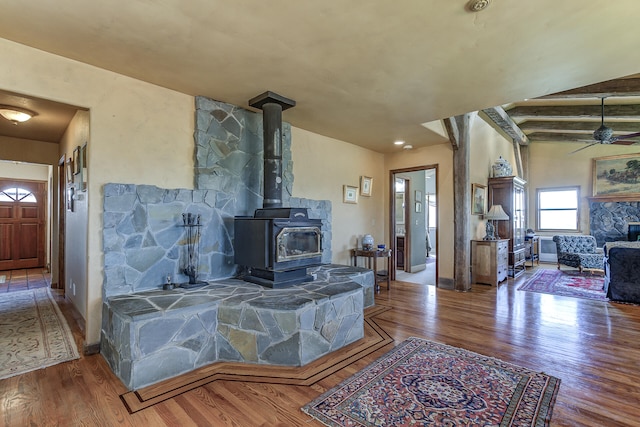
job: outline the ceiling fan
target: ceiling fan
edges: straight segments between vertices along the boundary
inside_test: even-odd
[[[637,143],[634,141],[628,141],[628,139],[640,136],[640,132],[623,135],[615,137],[613,134],[613,129],[604,125],[604,96],[601,100],[601,124],[593,133],[593,139],[595,141],[588,145],[580,148],[570,153],[571,154],[590,147],[597,144],[631,145]]]

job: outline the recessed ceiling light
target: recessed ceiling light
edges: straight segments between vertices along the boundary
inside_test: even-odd
[[[397,140],[393,143],[396,145],[402,145],[406,142],[401,140]]]
[[[409,150],[413,148],[413,146],[411,145],[406,145],[402,147],[405,150]]]

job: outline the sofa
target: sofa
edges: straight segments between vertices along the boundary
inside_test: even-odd
[[[604,288],[607,296],[611,301],[615,301],[640,304],[640,242],[635,241],[633,242],[622,241],[620,242],[607,242],[604,246],[605,264],[605,277]]]
[[[592,269],[604,270],[604,254],[602,249],[597,247],[596,238],[590,235],[554,235],[553,240],[556,244],[558,264],[558,270],[563,265],[578,268],[581,272],[585,269],[594,270]]]

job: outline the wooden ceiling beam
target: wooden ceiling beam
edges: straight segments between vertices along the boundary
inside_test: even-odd
[[[541,141],[548,142],[586,142],[591,141],[596,142],[593,138],[592,134],[559,133],[536,132],[528,135],[530,141],[535,142]]]
[[[524,132],[537,131],[543,132],[568,131],[589,131],[593,132],[600,124],[600,121],[546,121],[528,120],[519,124],[519,126]],[[605,119],[605,124],[613,129],[616,134],[623,134],[635,132],[640,132],[640,122],[608,122]]]
[[[591,98],[635,96],[640,96],[640,78],[636,75],[632,76],[634,77],[611,80],[595,84],[543,96],[536,99],[553,99],[576,98]]]
[[[527,145],[529,142],[527,136],[511,118],[502,107],[493,107],[491,108],[484,109],[480,111],[482,118],[487,118],[491,121],[516,143],[523,145]]]
[[[517,106],[505,111],[512,118],[540,118],[556,119],[559,117],[570,119],[591,118],[596,119],[600,119],[601,115],[601,105],[578,105],[530,106]],[[604,109],[605,121],[608,119],[621,119],[640,120],[640,104],[620,105],[605,105]]]
[[[529,140],[533,142],[537,142],[541,141],[548,142],[595,142],[592,133],[564,133],[560,132],[556,133],[539,132],[535,132],[528,135]],[[624,145],[628,145],[632,143],[640,142],[636,139]],[[622,139],[619,143],[623,143]]]

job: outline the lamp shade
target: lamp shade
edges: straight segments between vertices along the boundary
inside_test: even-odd
[[[485,219],[490,220],[509,220],[509,216],[506,214],[501,205],[492,205],[489,211],[485,216]]]

